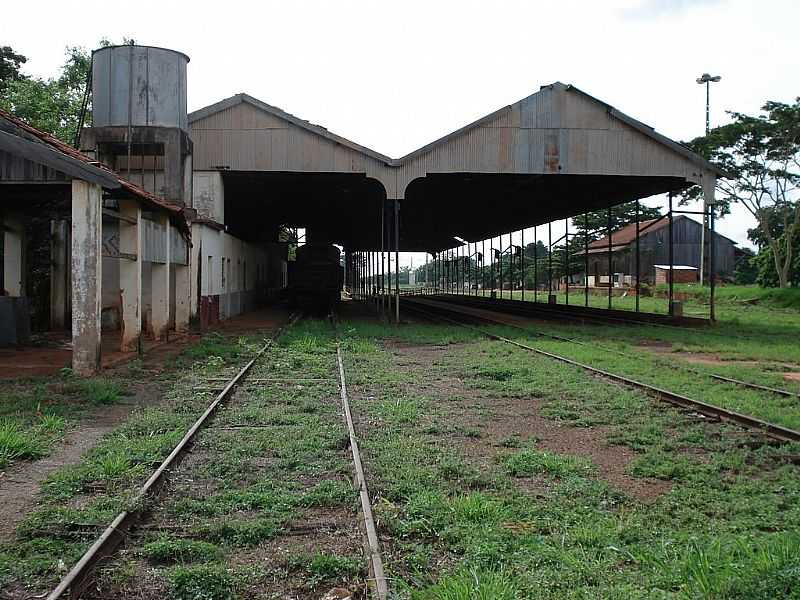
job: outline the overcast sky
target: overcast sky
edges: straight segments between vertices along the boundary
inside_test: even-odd
[[[139,0],[135,3],[40,1],[5,5],[0,23],[0,42],[29,57],[24,72],[39,76],[54,76],[63,60],[65,45],[79,45],[92,49],[103,36],[116,42],[127,36],[142,44],[173,48],[189,55],[188,109],[196,109],[242,91],[392,157],[401,156],[473,120],[524,97],[555,80],[570,83],[679,141],[703,134],[705,91],[694,79],[705,71],[723,78],[711,88],[712,125],[724,122],[726,110],[756,113],[765,100],[791,101],[800,94],[800,2],[793,0],[647,0],[530,2],[514,1],[330,1],[188,2]],[[719,223],[718,230],[742,244],[753,222],[742,208]]]

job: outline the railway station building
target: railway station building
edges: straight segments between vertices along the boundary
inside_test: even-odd
[[[91,126],[82,129],[76,149],[3,114],[0,119],[0,212],[5,229],[2,257],[4,290],[0,303],[0,343],[23,346],[31,332],[69,331],[74,371],[87,374],[101,368],[103,352],[131,352],[190,326],[208,326],[278,297],[287,284],[287,231],[303,227],[308,243],[338,244],[346,253],[347,286],[386,300],[393,294],[392,314],[399,320],[399,289],[392,292],[385,279],[387,254],[418,250],[436,255],[462,245],[656,195],[702,185],[706,205],[713,205],[716,179],[723,174],[710,163],[646,125],[571,85],[555,82],[405,156],[393,159],[243,93],[188,114],[185,55],[171,50],[141,46],[111,46],[93,54]],[[46,247],[21,241],[36,228],[53,242]],[[365,289],[363,274],[379,276],[382,284]],[[36,260],[22,249],[36,247]],[[37,289],[48,289],[47,298],[38,297]],[[37,288],[33,280],[49,282]]]

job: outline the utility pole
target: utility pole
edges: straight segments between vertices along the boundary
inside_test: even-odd
[[[697,84],[706,84],[706,90],[705,127],[705,134],[708,135],[710,131],[710,83],[721,81],[721,76],[712,76],[707,73],[703,73],[700,77],[696,79]],[[699,280],[702,287],[704,284],[704,266],[705,244],[705,235],[707,224],[707,220],[708,206],[704,196],[703,205],[703,226],[701,232],[700,272]],[[711,242],[713,245],[714,241],[712,238]]]

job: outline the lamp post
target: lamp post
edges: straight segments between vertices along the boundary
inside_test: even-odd
[[[721,76],[712,76],[708,73],[704,73],[696,79],[697,84],[706,85],[706,107],[705,116],[706,114],[705,130],[706,136],[710,133],[710,83],[721,81]],[[704,197],[703,206],[703,226],[701,232],[700,274],[699,272],[701,286],[704,286],[704,265],[705,243],[705,232],[707,224],[707,205]],[[715,242],[712,240],[712,244]]]
[[[699,85],[706,84],[706,117],[705,132],[707,136],[710,129],[710,83],[714,82],[718,82],[721,80],[721,76],[712,76],[707,73],[703,73],[696,81]]]

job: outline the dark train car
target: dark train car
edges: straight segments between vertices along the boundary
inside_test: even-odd
[[[311,243],[300,246],[296,249],[296,258],[291,273],[289,284],[289,299],[292,304],[317,309],[328,309],[332,307],[339,301],[343,282],[343,270],[340,263],[340,250],[335,246],[328,244],[315,244]]]

